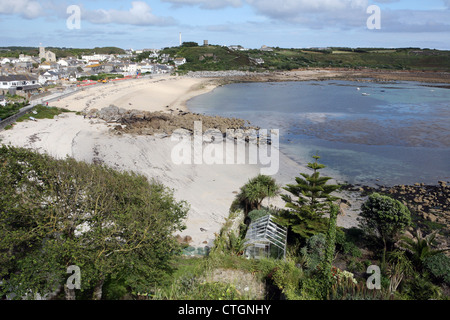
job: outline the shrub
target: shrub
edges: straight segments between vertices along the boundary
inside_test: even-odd
[[[143,292],[150,283],[160,282],[171,273],[171,261],[180,248],[172,235],[183,228],[188,209],[186,202],[176,202],[171,190],[156,182],[149,182],[146,177],[130,172],[119,172],[109,168],[77,161],[71,158],[60,160],[25,149],[2,146],[0,150],[0,191],[0,277],[14,287],[18,297],[30,289],[43,295],[53,291],[67,280],[66,271],[68,265],[78,265],[82,270],[83,278],[81,290],[85,292],[94,292],[93,297],[98,300],[101,296],[101,288],[107,280],[124,279],[128,288]],[[0,287],[0,294],[8,294],[8,288]],[[112,292],[121,291],[118,285]]]
[[[443,253],[439,253],[430,257],[425,260],[425,268],[429,271],[431,275],[436,281],[440,282],[444,282],[450,286],[450,258]]]
[[[338,250],[345,254],[349,254],[353,257],[357,257],[358,258],[362,257],[362,253],[360,249],[352,242],[347,240],[347,236],[346,235],[343,231],[339,230],[336,234],[336,245]]]
[[[297,267],[294,261],[289,259],[285,261],[278,261],[274,270],[272,277],[274,283],[286,296],[287,300],[293,300],[297,299],[297,291],[299,287],[300,282],[303,276],[303,273],[301,269]]]
[[[322,300],[326,298],[326,295],[324,289],[324,285],[321,280],[316,278],[310,277],[311,278],[306,278],[301,281],[300,287],[298,292],[298,296],[300,300]]]
[[[409,297],[414,300],[427,300],[436,299],[440,298],[441,294],[440,288],[435,285],[425,278],[418,275],[416,275],[413,279],[408,282],[408,288],[406,291]]]
[[[300,250],[302,256],[305,262],[306,269],[310,272],[314,272],[319,264],[322,262],[324,256],[325,250],[326,238],[324,234],[317,234],[308,239],[305,246]]]
[[[249,213],[248,216],[252,222],[257,220],[265,216],[269,215],[269,212],[266,210],[263,209],[259,210],[254,210]]]

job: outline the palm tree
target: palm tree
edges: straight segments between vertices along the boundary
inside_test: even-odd
[[[391,293],[395,292],[403,279],[407,276],[413,274],[413,267],[410,260],[405,256],[404,252],[399,250],[395,250],[389,254],[389,266],[387,272],[390,279],[389,292]]]
[[[419,271],[423,268],[423,264],[426,259],[432,256],[450,249],[439,250],[431,248],[435,244],[436,232],[434,232],[424,237],[420,229],[417,229],[415,235],[413,239],[406,237],[402,237],[402,241],[400,242],[400,246],[406,250],[411,254],[411,261],[415,264]]]
[[[280,187],[272,177],[260,174],[254,178],[250,179],[248,183],[241,187],[241,191],[237,197],[240,202],[245,205],[246,213],[250,212],[254,209],[260,210],[263,200],[268,197],[272,198],[276,196],[280,193]]]

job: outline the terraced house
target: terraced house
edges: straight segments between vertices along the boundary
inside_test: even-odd
[[[0,76],[0,90],[17,90],[27,92],[32,92],[38,89],[40,86],[38,79],[32,76],[24,74],[18,75],[12,75]]]

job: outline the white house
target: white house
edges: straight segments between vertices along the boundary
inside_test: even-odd
[[[39,65],[39,68],[43,70],[59,69],[60,65],[58,63],[46,61]]]
[[[112,56],[111,55],[99,54],[96,54],[92,55],[84,55],[82,56],[82,60],[88,63],[93,63],[91,62],[100,61],[98,62],[104,61],[111,60]]]
[[[35,78],[29,75],[23,74],[25,75],[16,75],[0,76],[0,89],[13,89],[13,88],[18,90],[29,91],[37,90],[40,86],[37,78]]]
[[[275,50],[271,47],[269,47],[265,45],[263,45],[260,50],[262,51],[271,52]]]
[[[176,67],[177,65],[177,67],[182,65],[186,63],[187,62],[185,58],[175,58],[174,61]]]
[[[159,57],[162,63],[167,63],[169,62],[170,54],[161,54]]]
[[[33,61],[31,56],[27,56],[23,54],[20,54],[19,57],[19,61],[22,62],[33,62]]]
[[[145,64],[147,65],[141,65],[140,68],[141,73],[145,73],[149,72],[150,73],[154,73],[154,66],[150,64]]]
[[[125,72],[129,74],[135,74],[139,71],[141,70],[141,66],[140,66],[137,64],[127,64],[129,65],[125,65],[124,69],[124,73]]]
[[[40,75],[38,80],[41,85],[48,84],[56,84],[56,82],[59,78],[58,74],[56,72],[52,71],[46,71],[46,72]]]
[[[13,62],[11,60],[7,58],[3,58],[1,61],[1,63],[2,65],[7,64]]]
[[[57,63],[62,67],[67,67],[69,66],[69,62],[65,61],[67,60],[59,59]]]

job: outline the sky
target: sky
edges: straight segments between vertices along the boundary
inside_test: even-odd
[[[241,45],[247,48],[259,48],[263,45],[286,48],[332,47],[383,47],[387,48],[414,47],[450,50],[450,0],[153,0],[139,1],[117,0],[0,0],[0,46],[27,46],[36,47],[41,44],[48,47],[88,48],[112,46],[128,49],[157,49],[179,45],[179,33],[183,42],[192,41],[202,44],[204,40],[216,45]],[[377,28],[369,28],[368,20],[372,23],[379,23]],[[378,6],[379,11],[367,10],[371,6]]]

